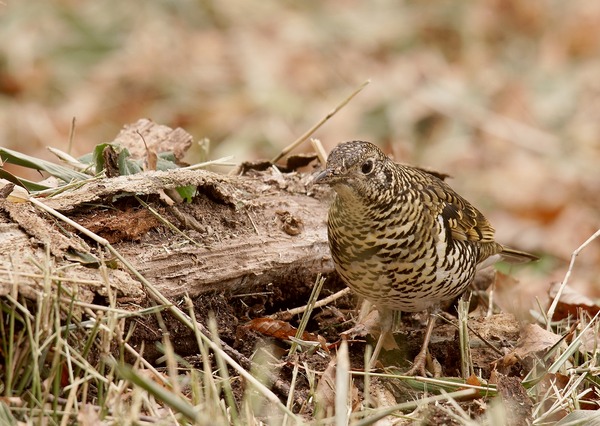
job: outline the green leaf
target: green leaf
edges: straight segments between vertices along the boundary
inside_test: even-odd
[[[136,174],[142,172],[142,168],[138,162],[130,158],[130,154],[127,148],[122,147],[113,145],[113,147],[117,150],[118,154],[117,162],[120,175],[131,175]]]
[[[173,152],[171,151],[165,151],[157,154],[160,162],[161,159],[172,163],[176,165],[177,167],[176,161],[177,161]]]
[[[76,181],[88,179],[90,176],[86,174],[76,171],[64,166],[31,156],[8,149],[0,147],[0,158],[5,162],[29,168],[46,172],[53,176],[66,182]]]
[[[158,158],[157,165],[157,170],[162,171],[164,171],[179,168],[179,166],[175,163],[169,160]]]
[[[51,187],[44,185],[31,181],[21,178],[15,176],[9,172],[0,168],[0,177],[9,181],[26,189],[31,192],[40,191],[45,190]]]
[[[177,187],[176,190],[183,199],[187,202],[191,202],[193,197],[195,194],[197,189],[195,185],[189,185],[187,186]]]
[[[96,173],[100,173],[105,167],[103,152],[106,147],[111,144],[107,143],[103,143],[95,146],[92,155],[92,162],[94,165]]]
[[[93,164],[95,160],[94,159],[94,153],[92,152],[85,154],[78,158],[79,161],[85,164]]]
[[[117,144],[103,143],[95,146],[93,153],[93,163],[95,164],[96,172],[103,170],[106,168],[104,152],[109,147],[117,153],[117,165],[120,176],[140,173],[142,169],[140,161],[132,159],[128,149]]]

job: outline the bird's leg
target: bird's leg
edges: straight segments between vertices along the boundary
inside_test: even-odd
[[[418,375],[426,377],[426,371],[425,367],[426,363],[428,347],[432,332],[435,325],[436,319],[436,315],[437,309],[432,309],[428,311],[428,320],[426,332],[424,337],[424,341],[422,345],[421,349],[415,358],[412,367],[404,374],[408,376],[413,376]]]
[[[391,311],[382,308],[378,308],[379,316],[380,330],[380,334],[373,352],[371,358],[369,362],[369,370],[374,368],[382,348],[385,344],[388,339],[393,338],[392,330],[393,326],[393,315]]]

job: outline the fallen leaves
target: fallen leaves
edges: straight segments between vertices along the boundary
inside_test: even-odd
[[[256,318],[243,325],[243,328],[252,330],[281,341],[288,341],[295,338],[298,330],[286,321],[278,320],[265,317],[260,318]],[[310,342],[318,342],[321,348],[328,352],[329,349],[325,338],[319,335],[304,331],[299,339]]]
[[[573,318],[578,318],[580,311],[586,312],[592,317],[600,311],[600,305],[585,295],[577,291],[568,285],[565,285],[560,295],[552,320],[557,322],[570,316]],[[554,283],[550,288],[548,292],[550,298],[553,299],[557,296],[561,283]]]
[[[522,362],[530,369],[535,361],[543,357],[546,351],[552,347],[561,340],[561,336],[559,336],[542,328],[536,324],[525,324],[521,329],[520,336],[515,348],[500,360],[495,363],[495,367],[500,369],[503,372],[518,362]]]

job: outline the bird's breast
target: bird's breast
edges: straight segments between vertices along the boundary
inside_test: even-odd
[[[383,210],[371,209],[366,206],[348,205],[336,200],[330,209],[328,219],[328,233],[330,249],[337,271],[347,285],[356,292],[379,306],[403,311],[419,311],[460,294],[471,279],[475,269],[468,262],[450,258],[445,230],[442,223],[422,209],[416,202],[397,204],[394,209]]]

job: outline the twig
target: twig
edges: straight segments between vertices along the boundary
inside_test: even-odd
[[[138,195],[134,195],[137,201],[153,215],[162,223],[170,229],[175,233],[181,236],[192,244],[196,246],[201,248],[206,247],[189,236],[164,217],[156,210],[147,203],[142,200]],[[178,210],[172,206],[171,213]],[[180,219],[180,217],[177,218]]]
[[[473,367],[470,349],[468,329],[468,323],[469,305],[472,293],[470,293],[467,301],[463,296],[458,300],[458,325],[461,360],[461,368],[462,378],[466,380],[473,372]]]
[[[328,157],[326,152],[320,140],[319,139],[311,138],[310,141],[318,157],[320,162],[323,166],[326,164],[327,158]]]
[[[235,157],[231,156],[226,156],[218,159],[206,161],[201,163],[194,164],[189,166],[183,167],[180,169],[187,170],[193,170],[205,167],[209,165],[217,164],[218,165],[232,165],[228,163],[227,162]]]
[[[550,330],[553,316],[559,300],[561,296],[563,291],[567,284],[573,270],[576,258],[582,250],[588,246],[591,242],[600,236],[600,229],[599,229],[572,253],[570,264],[566,274],[560,286],[548,311],[547,316],[547,322],[546,326],[548,331]]]
[[[284,311],[279,312],[269,316],[274,319],[282,319],[291,318],[296,315],[304,313],[307,309],[309,305],[305,305],[300,307]],[[318,301],[314,304],[313,309],[322,307],[342,297],[351,291],[348,287],[344,289],[339,291],[332,295]]]
[[[68,143],[68,148],[67,153],[71,154],[73,144],[76,127],[76,118],[77,117],[73,116],[70,128]]]
[[[260,233],[257,226],[254,221],[251,215],[249,210],[247,208],[245,211],[256,233],[256,234],[260,236]]]
[[[286,155],[298,146],[307,139],[327,121],[337,113],[341,109],[346,105],[361,91],[370,83],[370,80],[366,80],[353,92],[339,104],[335,108],[292,143],[286,147],[275,157],[271,161],[271,163],[275,163]]]
[[[382,419],[399,411],[413,410],[420,406],[425,406],[425,405],[433,402],[447,400],[451,398],[456,398],[454,399],[473,397],[477,395],[477,390],[473,389],[464,389],[461,390],[445,394],[428,397],[413,401],[406,402],[377,410],[374,415],[365,418],[359,421],[351,423],[355,426],[366,426],[375,424],[377,421]]]

